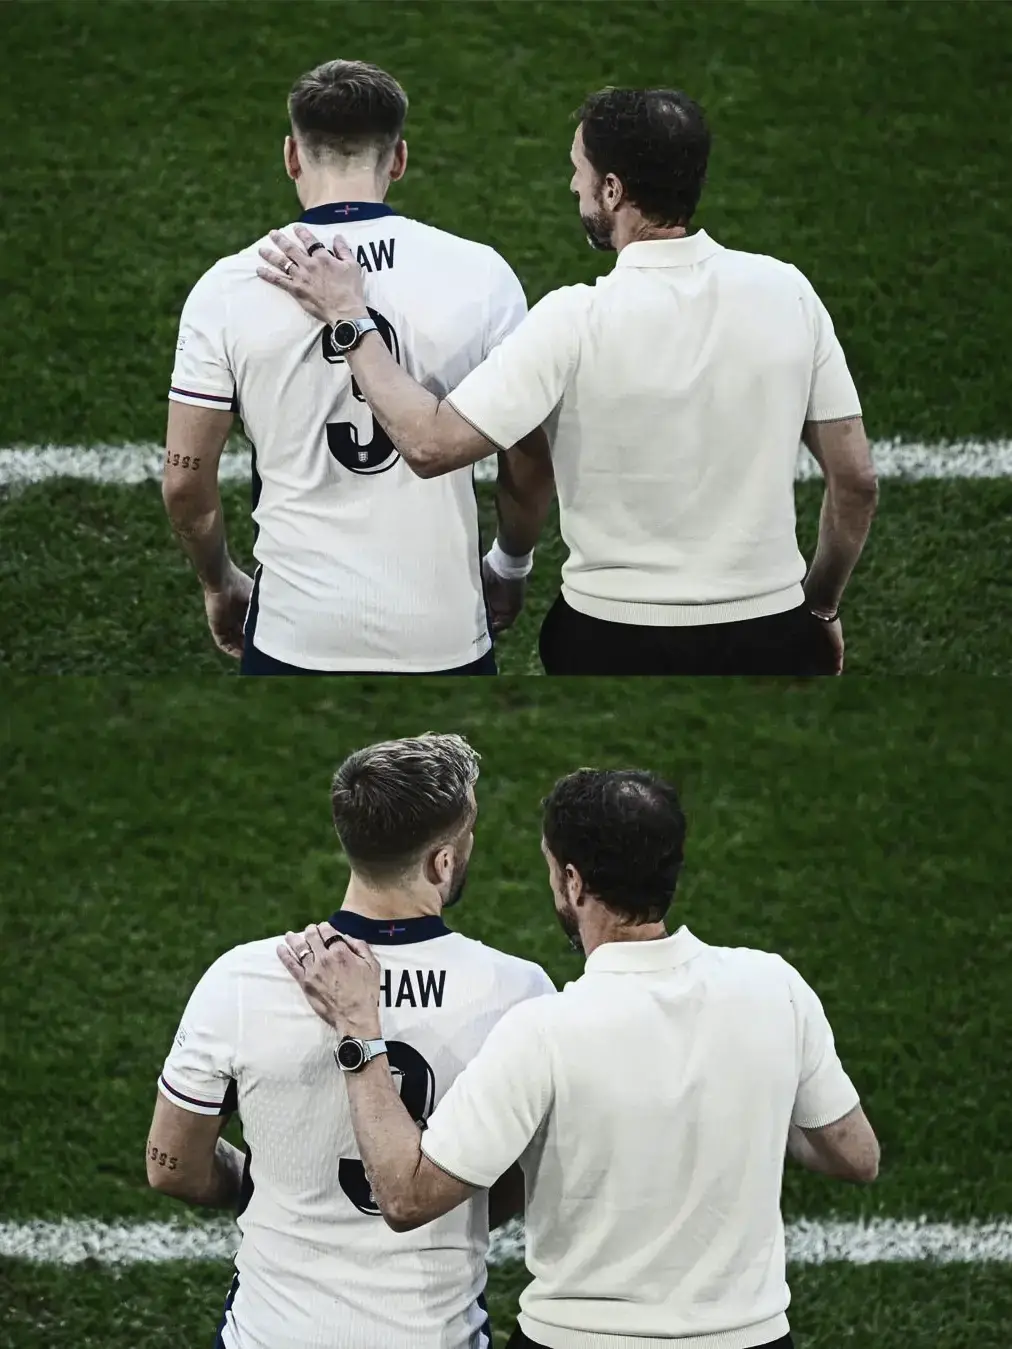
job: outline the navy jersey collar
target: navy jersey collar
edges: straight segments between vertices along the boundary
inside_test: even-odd
[[[306,210],[301,218],[303,224],[331,224],[374,219],[395,214],[393,208],[384,203],[370,202],[335,202],[320,205]]]
[[[330,916],[328,921],[339,932],[372,945],[395,945],[422,942],[449,934],[450,930],[438,915],[390,920],[377,920],[349,911],[339,910]]]

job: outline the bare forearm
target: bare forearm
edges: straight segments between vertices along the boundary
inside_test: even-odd
[[[390,1227],[403,1232],[438,1218],[475,1194],[478,1187],[455,1177],[429,1160],[421,1151],[421,1130],[403,1103],[394,1083],[388,1054],[382,1053],[345,1075],[345,1088],[362,1165],[381,1213]],[[382,1039],[379,1009],[382,970],[366,943],[341,935],[327,924],[310,924],[301,936],[290,932],[277,950],[283,965],[302,988],[315,1012],[340,1035],[367,1042]],[[298,953],[304,940],[313,958],[304,961]]]
[[[827,488],[822,501],[817,549],[804,584],[806,599],[813,608],[833,612],[840,603],[846,586],[863,550],[875,512],[877,500],[874,490],[854,492],[838,488]]]
[[[205,1198],[198,1201],[214,1207],[233,1208],[237,1205],[240,1195],[245,1163],[244,1153],[224,1139],[219,1139],[216,1146],[211,1175]]]
[[[361,1157],[375,1200],[385,1217],[396,1217],[412,1204],[414,1187],[421,1158],[420,1142],[421,1132],[402,1103],[385,1056],[380,1056],[358,1073],[348,1075],[348,1093],[353,1125]]]
[[[797,1164],[810,1171],[822,1174],[832,1174],[826,1163],[815,1150],[800,1128],[792,1124],[789,1128],[787,1148],[788,1154]]]
[[[838,1179],[855,1181],[854,1175],[845,1167],[834,1164],[833,1160],[819,1153],[802,1130],[794,1125],[789,1127],[788,1144],[788,1153],[798,1165],[811,1172]]]
[[[554,492],[554,480],[550,470],[550,458],[546,441],[535,456],[528,457],[520,446],[508,453],[500,452],[498,458],[498,482],[496,496],[497,536],[500,547],[508,556],[519,557],[530,552],[536,545],[548,515]]]
[[[434,440],[436,415],[440,401],[420,385],[396,362],[378,333],[369,333],[347,358],[355,378],[371,410],[406,462],[413,468],[427,468],[436,448]]]
[[[205,496],[197,497],[188,492],[163,492],[164,503],[172,528],[195,569],[205,589],[216,590],[221,588],[232,565],[227,546],[223,513],[219,494],[215,486],[213,500]]]

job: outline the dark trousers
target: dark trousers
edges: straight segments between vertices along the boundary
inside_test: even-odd
[[[541,661],[548,675],[590,675],[781,676],[808,677],[835,674],[835,659],[825,625],[804,606],[768,617],[699,626],[659,627],[610,622],[584,615],[570,607],[560,593],[542,624],[539,643]]]
[[[513,1334],[507,1344],[505,1349],[544,1349],[544,1347],[529,1339],[517,1324],[514,1330]],[[782,1338],[756,1349],[794,1349],[792,1338],[789,1334]],[[668,1342],[673,1346],[677,1346],[678,1340],[672,1340]]]

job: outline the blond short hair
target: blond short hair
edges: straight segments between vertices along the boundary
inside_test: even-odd
[[[479,754],[458,734],[429,733],[416,737],[381,742],[353,752],[338,768],[332,780],[331,799],[334,826],[352,868],[370,879],[389,879],[410,872],[429,849],[458,839],[473,823],[474,812],[472,790],[479,774]]]

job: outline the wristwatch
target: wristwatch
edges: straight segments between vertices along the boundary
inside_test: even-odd
[[[365,1040],[345,1035],[333,1052],[336,1062],[341,1072],[358,1072],[375,1057],[387,1053],[387,1046],[384,1039]]]
[[[359,344],[363,336],[369,332],[377,330],[377,323],[370,317],[342,320],[332,326],[331,331],[331,340],[334,351],[339,355],[343,355],[352,350]]]

